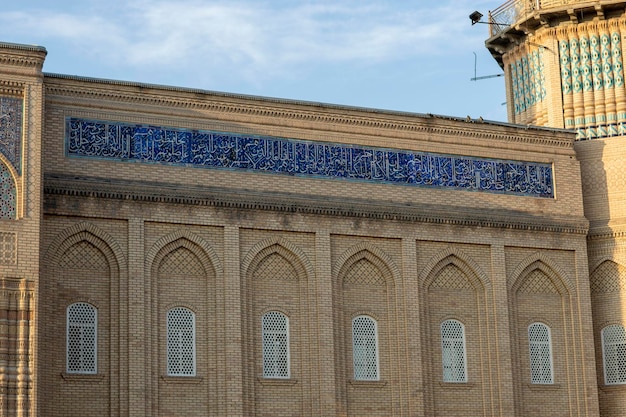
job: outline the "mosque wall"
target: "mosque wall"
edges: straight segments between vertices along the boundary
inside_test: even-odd
[[[42,324],[42,360],[53,365],[41,370],[43,408],[47,415],[67,415],[70,401],[76,416],[93,407],[105,415],[244,415],[275,416],[326,415],[373,416],[406,415],[554,415],[568,409],[568,415],[594,415],[595,369],[582,359],[593,353],[593,343],[582,336],[591,324],[582,307],[589,303],[586,267],[586,221],[582,216],[579,170],[570,134],[555,130],[529,129],[449,118],[376,111],[52,76],[46,78],[45,191],[42,246],[44,260],[41,302],[44,320]],[[67,373],[67,326],[60,320],[74,303],[87,303],[98,311],[97,373]],[[552,359],[544,364],[552,373],[532,376],[528,327],[538,323],[550,332]],[[175,313],[181,322],[189,312],[194,324],[192,356],[171,349],[168,316]],[[171,367],[171,355],[196,361]],[[552,406],[539,406],[541,397],[550,398]]]

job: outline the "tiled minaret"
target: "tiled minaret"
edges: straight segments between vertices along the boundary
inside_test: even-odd
[[[626,369],[626,335],[623,329],[626,325],[626,177],[624,173],[626,161],[626,86],[624,82],[624,46],[626,42],[626,1],[516,0],[509,1],[489,13],[490,35],[486,45],[505,72],[509,122],[574,129],[577,138],[576,149],[582,172],[585,215],[590,222],[588,245],[590,279],[600,410],[602,416],[626,415],[626,375],[610,375],[605,369]],[[619,361],[619,365],[606,368],[605,361]]]
[[[35,306],[39,275],[39,248],[42,211],[42,188],[41,155],[43,108],[43,80],[42,67],[46,53],[45,48],[0,43],[0,186],[2,190],[0,201],[0,416],[37,416],[36,399],[36,348]]]

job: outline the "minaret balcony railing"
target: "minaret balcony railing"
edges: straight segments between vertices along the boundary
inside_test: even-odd
[[[537,13],[551,9],[569,9],[569,6],[577,4],[587,7],[602,7],[603,5],[621,3],[620,1],[600,0],[592,1],[570,0],[509,0],[493,10],[489,12],[490,34],[491,37],[498,35],[512,25],[519,21],[528,19]],[[574,5],[573,9],[578,8]]]

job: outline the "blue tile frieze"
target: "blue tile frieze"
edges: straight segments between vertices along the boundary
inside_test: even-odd
[[[144,163],[159,163],[218,169],[242,170],[295,176],[340,179],[450,189],[470,190],[548,198],[554,197],[552,164],[500,160],[350,145],[261,136],[100,121],[72,118],[66,118],[66,154],[73,157],[86,157]]]
[[[21,174],[21,157],[22,135],[23,109],[23,100],[20,98],[0,96],[0,151],[10,162],[18,173]]]

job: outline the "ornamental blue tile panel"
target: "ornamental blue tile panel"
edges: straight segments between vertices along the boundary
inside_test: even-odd
[[[468,190],[546,198],[554,198],[552,164],[500,160],[409,151],[272,137],[132,124],[72,118],[66,118],[66,154],[71,157],[82,157],[131,162],[169,164],[206,168],[240,170],[296,176],[336,179],[449,189]]]
[[[8,159],[15,169],[21,176],[21,157],[23,110],[23,100],[20,98],[0,96],[0,152]]]

